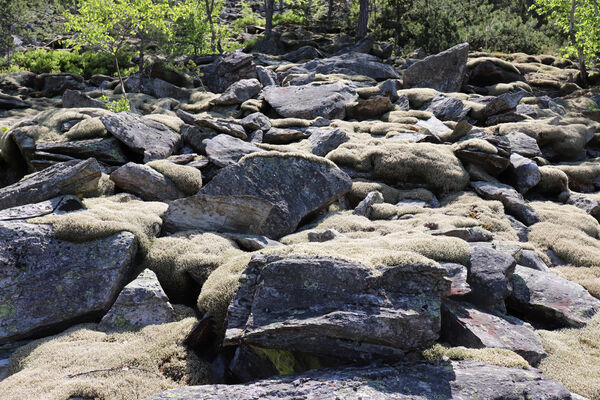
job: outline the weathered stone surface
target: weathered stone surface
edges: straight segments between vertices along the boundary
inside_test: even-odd
[[[388,96],[380,96],[376,97],[346,104],[346,114],[349,119],[354,119],[361,120],[378,118],[383,114],[393,109],[393,106]]]
[[[190,92],[186,89],[173,84],[168,82],[161,79],[150,79],[151,90],[150,94],[157,98],[169,98],[181,100],[185,101],[189,100],[190,96]]]
[[[308,232],[307,237],[310,242],[324,242],[332,240],[339,237],[345,236],[339,232],[335,229],[326,229],[325,231],[319,232]]]
[[[355,91],[342,83],[337,82],[335,83],[316,86],[309,85],[281,87],[271,86],[264,88],[264,95],[265,99],[275,110],[279,114],[284,117],[291,117],[309,119],[313,119],[320,116],[329,119],[343,119],[345,116],[345,105],[359,98]]]
[[[181,145],[181,136],[164,125],[129,112],[120,112],[122,113],[105,115],[99,118],[104,124],[109,132],[131,150],[142,157],[144,162],[167,158]]]
[[[466,302],[459,302],[445,299],[442,303],[442,339],[455,346],[463,346],[471,348],[499,348],[512,350],[523,357],[532,365],[537,365],[546,354],[542,346],[541,339],[532,326],[514,317],[486,312],[477,308]]]
[[[234,165],[224,168],[205,186],[201,189],[200,194],[219,196],[248,195],[261,198],[275,204],[259,233],[274,239],[293,232],[304,217],[319,210],[335,201],[351,189],[351,181],[348,175],[332,164],[323,159],[306,157],[302,155],[265,152],[247,156]]]
[[[277,76],[275,72],[270,69],[266,68],[262,66],[256,66],[257,75],[258,79],[263,86],[278,86],[279,84]]]
[[[257,69],[253,61],[253,55],[244,53],[239,50],[220,57],[204,70],[202,79],[205,86],[211,91],[215,93],[222,93],[232,84],[242,79],[248,79],[257,78]]]
[[[102,101],[96,100],[90,97],[84,93],[74,90],[66,89],[62,96],[62,106],[65,108],[97,108],[106,109],[106,105]]]
[[[524,398],[534,400],[569,400],[574,399],[567,389],[543,375],[539,370],[531,369],[527,370],[488,365],[467,361],[436,364],[422,363],[402,363],[386,366],[372,366],[310,371],[301,375],[284,376],[242,385],[216,385],[188,386],[174,389],[152,396],[147,400],[252,400],[332,399],[358,398],[366,400],[414,400],[437,399],[459,400],[476,399],[501,400],[519,400]]]
[[[31,106],[22,100],[18,97],[5,94],[0,91],[0,110],[8,110],[18,108],[27,108]]]
[[[207,128],[219,133],[227,134],[231,136],[244,140],[248,139],[246,133],[242,125],[238,121],[219,119],[205,118],[194,115],[178,109],[177,116],[180,118],[186,123],[192,125],[202,128]]]
[[[587,213],[593,216],[600,221],[600,202],[594,198],[581,193],[571,192],[569,193],[569,197],[566,203],[574,206],[585,211]]]
[[[75,323],[97,319],[108,310],[118,295],[131,271],[137,247],[134,235],[128,232],[115,234],[103,239],[81,243],[73,243],[54,239],[51,226],[30,224],[19,221],[0,222],[0,316],[0,343],[46,334],[65,328]]]
[[[464,265],[455,263],[444,262],[440,262],[440,265],[444,267],[447,271],[447,277],[451,280],[451,284],[450,295],[455,296],[462,296],[467,294],[471,292],[470,284],[467,281],[468,273],[468,269]]]
[[[375,204],[384,203],[384,198],[381,192],[377,191],[373,191],[368,193],[366,197],[360,202],[354,210],[353,214],[369,218],[371,214],[373,205]]]
[[[270,119],[263,114],[259,112],[255,112],[243,118],[240,122],[243,127],[248,131],[254,131],[259,129],[263,131],[267,131],[271,128],[271,124]]]
[[[504,252],[494,249],[490,247],[477,244],[472,244],[470,261],[468,267],[468,276],[467,280],[471,288],[471,292],[469,296],[469,300],[474,303],[488,309],[496,309],[503,310],[505,298],[510,294],[510,278],[516,266],[516,261],[512,256]]]
[[[139,329],[149,325],[158,325],[175,321],[176,317],[175,311],[170,303],[159,282],[155,273],[147,269],[141,273],[131,282],[125,286],[108,312],[102,319],[97,328],[102,331],[115,331]]]
[[[512,152],[519,154],[525,157],[531,158],[541,156],[541,151],[535,139],[521,132],[514,131],[509,133],[505,136],[509,141]]]
[[[542,259],[535,251],[531,250],[522,250],[522,251],[518,259],[518,265],[536,270],[543,272],[549,272],[550,270],[546,263]]]
[[[525,97],[528,93],[522,90],[516,92],[511,92],[502,94],[490,100],[486,105],[483,111],[483,115],[486,117],[491,117],[491,116],[507,112],[515,109],[523,97]]]
[[[343,130],[339,129],[315,128],[310,128],[305,132],[310,135],[308,139],[312,148],[312,153],[318,156],[324,157],[330,152],[349,140],[348,135]]]
[[[94,158],[99,162],[110,165],[124,165],[128,160],[121,147],[121,143],[115,138],[114,137],[103,138],[80,140],[76,140],[67,142],[51,143],[40,143],[36,144],[31,163],[37,164],[44,160],[50,161],[54,158],[61,155],[80,159]]]
[[[37,203],[23,205],[2,210],[0,210],[0,221],[7,221],[22,220],[39,217],[50,214],[60,214],[77,210],[84,209],[85,207],[77,197],[72,195],[65,195]]]
[[[163,218],[165,231],[174,232],[188,230],[199,230],[253,234],[259,234],[274,205],[268,201],[258,197],[243,195],[216,196],[201,194],[193,196],[171,202]]]
[[[264,150],[252,144],[225,134],[221,134],[209,139],[205,139],[203,142],[206,154],[212,163],[213,163],[219,167],[223,167],[237,163],[243,156],[249,154],[257,152],[263,152]]]
[[[452,97],[448,97],[438,93],[433,99],[426,109],[426,111],[433,113],[435,117],[443,121],[463,121],[471,109],[471,107],[466,105],[459,99]]]
[[[468,68],[469,84],[480,86],[487,86],[502,83],[508,83],[516,81],[525,81],[525,79],[518,69],[514,65],[502,60],[495,58],[489,58],[485,57],[469,61]]]
[[[589,294],[582,286],[551,273],[543,272],[521,266],[517,266],[511,278],[513,289],[511,294],[507,300],[507,306],[514,314],[533,323],[538,323],[545,327],[555,328],[560,327],[583,327],[600,309],[600,301]]]
[[[309,136],[304,132],[299,130],[286,128],[285,129],[281,128],[272,127],[268,131],[264,132],[262,141],[265,143],[276,144],[287,144],[301,140],[306,138]]]
[[[42,92],[45,97],[52,97],[62,95],[66,89],[80,90],[84,90],[85,86],[83,77],[77,74],[65,73],[60,73],[58,74],[41,74],[38,78],[42,83]]]
[[[425,348],[438,338],[440,322],[439,312],[441,293],[446,293],[451,286],[445,278],[445,268],[434,265],[408,265],[374,268],[333,258],[290,258],[255,256],[240,278],[240,287],[229,309],[224,345],[252,344],[261,347],[305,352],[352,361],[363,361],[375,358],[392,359],[400,357],[405,353]]]
[[[517,191],[524,194],[539,183],[541,179],[539,168],[535,162],[516,153],[510,155],[510,165],[506,172],[506,175],[509,181]]]
[[[525,224],[529,226],[539,221],[537,214],[533,208],[527,204],[522,195],[510,186],[497,183],[477,181],[470,183],[478,194],[485,199],[490,200],[497,200],[503,203],[506,211]]]
[[[322,58],[324,57],[323,53],[317,49],[313,46],[306,45],[308,46],[303,46],[297,49],[280,56],[284,59],[294,63],[301,61]]]
[[[177,187],[174,182],[169,179],[149,166],[130,162],[111,173],[110,178],[118,188],[127,192],[134,194],[147,201],[165,201],[177,199],[186,196]]]
[[[212,101],[213,104],[218,105],[227,105],[240,104],[247,100],[256,96],[261,90],[261,83],[256,79],[244,79],[231,84],[222,95],[216,99]]]
[[[83,161],[75,160],[57,164],[35,174],[26,177],[14,184],[0,189],[0,210],[26,204],[30,204],[39,202],[53,198],[64,194],[85,195],[96,190],[101,174],[101,167],[95,159],[91,158]]]
[[[468,43],[463,43],[435,55],[429,56],[424,59],[413,64],[404,72],[403,79],[405,88],[420,87],[426,87],[435,89],[441,92],[459,92],[465,76],[469,47]]]

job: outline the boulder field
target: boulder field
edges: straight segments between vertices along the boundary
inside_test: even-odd
[[[568,62],[548,56],[472,53],[467,42],[425,58],[379,58],[368,45],[334,49],[286,41],[287,53],[279,55],[249,54],[239,51],[203,60],[201,82],[157,62],[143,76],[131,75],[125,82],[132,110],[115,113],[99,97],[119,98],[122,88],[115,78],[17,72],[0,78],[0,398],[65,400],[116,399],[480,399],[600,399],[600,127],[598,92],[578,86],[578,71]]]

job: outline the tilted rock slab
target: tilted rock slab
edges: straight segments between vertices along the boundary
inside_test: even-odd
[[[257,152],[263,152],[264,150],[253,144],[226,134],[220,134],[210,139],[204,139],[203,142],[206,154],[210,161],[219,167],[225,167],[236,163],[245,155]]]
[[[465,77],[469,47],[468,43],[462,43],[440,53],[426,57],[426,58],[413,64],[405,71],[403,76],[404,88],[411,88],[415,87],[430,88],[436,89],[440,92],[459,92]]]
[[[0,221],[0,344],[7,342],[53,333],[76,323],[97,320],[109,309],[126,283],[133,267],[132,263],[137,251],[137,243],[133,234],[128,232],[118,233],[102,239],[81,243],[73,243],[54,238],[52,226],[29,224],[22,221]]]
[[[163,124],[153,121],[132,113],[126,112],[119,112],[121,113],[105,115],[99,118],[106,127],[107,131],[120,141],[133,152],[142,156],[144,162],[167,158],[180,146],[182,140],[180,135]]]
[[[352,361],[379,359],[400,359],[405,353],[424,349],[433,344],[439,335],[441,294],[450,291],[450,281],[445,278],[446,268],[430,264],[415,264],[384,267],[370,267],[360,263],[331,258],[290,258],[254,256],[240,279],[240,287],[229,308],[224,346],[246,344],[267,348],[305,352]]]
[[[236,164],[223,169],[205,186],[200,190],[199,194],[218,196],[228,196],[249,195],[269,201],[274,205],[259,234],[275,239],[293,232],[303,218],[331,204],[350,190],[352,183],[350,177],[329,161],[317,157],[275,152],[253,153],[243,158]]]
[[[35,174],[27,176],[15,184],[0,189],[0,210],[27,204],[31,204],[41,202],[64,194],[85,195],[96,190],[98,186],[98,182],[101,176],[101,167],[95,159],[91,158],[83,161],[77,160],[68,161],[63,163],[58,163]]]
[[[112,172],[110,178],[116,185],[119,188],[125,191],[136,195],[146,201],[164,201],[177,199],[187,196],[178,189],[174,182],[163,175],[151,167],[146,165],[130,162]]]
[[[472,182],[471,183],[476,193],[484,199],[489,200],[496,200],[501,202],[504,206],[506,212],[510,214],[523,223],[528,226],[539,222],[539,217],[533,208],[528,204],[521,194],[516,191],[513,187],[504,184],[480,181]]]
[[[569,400],[573,398],[568,390],[558,383],[551,380],[536,369],[519,369],[488,365],[469,361],[436,364],[422,363],[403,363],[387,366],[371,366],[309,371],[303,374],[279,377],[242,385],[214,385],[190,386],[174,389],[152,396],[147,400],[243,400],[348,399],[381,400],[428,400],[433,399],[466,400],[484,399],[489,400]]]

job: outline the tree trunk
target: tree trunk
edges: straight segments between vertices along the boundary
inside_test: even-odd
[[[328,7],[327,20],[329,27],[331,27],[332,21],[332,16],[334,4],[334,0],[329,0],[328,3]]]
[[[113,54],[116,68],[117,69],[118,77],[121,85],[123,96],[124,94],[125,99],[127,99],[127,95],[125,85],[123,81],[122,76],[120,70],[118,59],[118,53],[114,53],[116,54]]]
[[[571,11],[569,25],[569,33],[570,39],[573,45],[577,48],[578,54],[578,61],[581,78],[582,86],[587,87],[588,85],[588,78],[587,69],[585,63],[585,59],[582,45],[577,43],[575,31],[575,18],[576,4],[576,0],[571,0]]]
[[[211,51],[213,54],[216,53],[217,41],[217,37],[215,29],[212,18],[212,15],[214,4],[215,3],[208,0],[205,0],[206,19],[209,24],[211,32]]]
[[[283,12],[284,7],[284,3],[283,0],[279,0],[279,13],[282,14]]]
[[[272,23],[274,7],[274,0],[265,0],[265,17],[266,21],[265,32],[265,39],[266,41],[270,40],[271,35],[272,31]]]
[[[356,33],[356,37],[358,40],[363,39],[367,34],[369,9],[368,11],[369,1],[367,0],[360,0],[360,8],[359,13],[358,24]]]

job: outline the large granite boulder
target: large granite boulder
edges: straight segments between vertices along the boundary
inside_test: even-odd
[[[422,87],[435,89],[441,92],[459,92],[465,77],[469,47],[468,43],[462,43],[442,52],[438,54],[429,56],[413,64],[406,69],[403,76],[404,88]]]
[[[336,369],[310,371],[300,375],[292,375],[263,380],[243,385],[214,385],[188,386],[170,390],[152,396],[147,400],[247,400],[262,399],[269,400],[326,399],[411,400],[440,399],[455,400],[477,399],[496,400],[570,400],[575,398],[566,388],[550,379],[534,368],[528,370],[488,365],[468,361],[435,364],[412,362],[402,363],[386,366],[351,367]]]
[[[418,264],[372,267],[355,262],[349,262],[333,258],[290,258],[255,256],[240,278],[240,287],[229,308],[224,345],[250,344],[261,347],[304,352],[350,361],[367,361],[375,359],[399,359],[406,353],[421,350],[433,344],[439,335],[441,294],[450,291],[450,281],[445,279],[446,269],[435,264]]]
[[[139,155],[145,162],[166,158],[172,154],[181,144],[181,136],[177,133],[166,126],[162,124],[132,113],[126,112],[122,112],[117,114],[110,114],[100,117],[107,130],[134,153]]]
[[[340,82],[335,83],[315,86],[309,85],[281,87],[273,86],[269,86],[264,89],[264,95],[265,99],[277,113],[284,117],[289,117],[309,119],[313,119],[320,116],[329,119],[343,119],[345,116],[345,105],[356,100],[358,96],[354,90]]]
[[[332,163],[322,158],[291,153],[261,152],[246,156],[237,163],[223,169],[205,186],[200,190],[200,194],[220,196],[250,195],[269,201],[274,205],[259,233],[274,239],[293,232],[303,218],[325,207],[338,199],[351,189],[351,178]]]
[[[203,70],[203,83],[209,90],[215,93],[221,93],[234,83],[240,80],[257,78],[257,71],[251,54],[242,53],[241,49],[220,57]]]
[[[0,222],[0,343],[50,334],[80,322],[97,320],[109,309],[126,283],[133,269],[133,262],[137,249],[137,243],[133,234],[128,232],[114,234],[105,238],[81,243],[73,243],[54,238],[52,226],[25,223],[21,220]]]
[[[59,163],[42,171],[28,176],[14,184],[0,189],[0,210],[27,204],[35,203],[50,199],[64,194],[85,195],[93,192],[97,189],[99,180],[101,176],[101,167],[95,159],[91,158],[83,161],[76,160]]]

